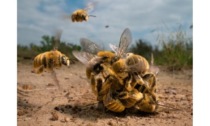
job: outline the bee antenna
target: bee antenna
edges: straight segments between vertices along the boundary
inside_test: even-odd
[[[60,39],[62,34],[62,30],[60,29],[56,29],[54,35],[55,33],[54,38],[54,44],[53,42],[54,46],[54,50],[57,50],[60,44]]]
[[[94,15],[87,15],[90,17],[97,17]]]
[[[163,107],[167,108],[171,110],[181,110],[181,109],[168,105],[158,102],[157,105]]]

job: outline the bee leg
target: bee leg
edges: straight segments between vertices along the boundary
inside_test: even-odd
[[[129,91],[133,90],[137,83],[134,81],[133,80],[133,76],[129,76],[131,77],[126,81],[125,85],[125,89],[128,91]]]
[[[154,93],[156,84],[156,80],[154,79],[156,79],[154,75],[152,74],[146,74],[148,75],[144,75],[143,78],[139,75],[138,74],[138,78],[137,83],[142,86],[138,89],[144,94],[147,92],[153,97],[153,99],[157,100],[156,99],[156,95]]]
[[[39,66],[41,67],[35,68],[30,72],[34,73],[39,74],[43,72],[44,70],[44,66],[43,65]]]
[[[60,86],[59,81],[57,77],[56,73],[53,69],[51,75],[52,75],[52,79],[53,78],[55,82],[58,87],[59,90],[60,88]]]
[[[119,99],[128,99],[129,97],[129,93],[127,91],[123,91],[118,94]]]
[[[121,103],[119,99],[113,99],[110,90],[105,96],[103,99],[104,106],[109,110],[113,112],[123,112],[125,110],[125,106]]]
[[[90,78],[91,83],[91,87],[94,94],[97,95],[98,93],[96,87],[96,83],[95,76],[92,72]]]
[[[104,112],[108,111],[106,110],[108,109],[104,106],[103,101],[99,101],[97,106],[97,110]]]
[[[143,76],[144,81],[145,79],[148,83],[149,81],[149,85],[151,92],[155,92],[156,88],[156,78],[154,74],[150,73]]]
[[[110,75],[103,84],[99,92],[98,93],[98,99],[96,100],[101,101],[102,101],[104,97],[109,91],[112,83],[112,79],[110,79]]]
[[[123,80],[119,78],[115,72],[111,69],[105,65],[103,64],[101,64],[101,67],[103,67],[104,71],[108,72],[108,75],[115,77],[121,85],[124,85]]]
[[[147,84],[146,85],[146,89],[147,87],[148,91],[152,96],[155,101],[156,101],[156,94],[155,96],[156,88],[156,78],[154,74],[148,74],[143,77]]]
[[[127,91],[131,91],[133,89],[131,85],[131,81],[132,83],[131,79],[130,79],[126,80],[126,81],[124,85],[126,86],[124,86]]]
[[[154,102],[154,100],[151,96],[150,94],[146,93],[142,95],[144,95],[144,98],[137,102],[135,106],[135,108],[139,110],[140,111],[151,113],[157,112],[156,111],[158,106],[156,102],[155,100]]]
[[[98,78],[97,81],[97,86],[96,84],[97,92],[101,92],[100,91],[102,88],[102,84],[103,82],[101,78]]]

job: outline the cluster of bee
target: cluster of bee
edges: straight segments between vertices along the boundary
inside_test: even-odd
[[[87,39],[83,38],[80,41],[81,46],[83,47],[83,51],[74,51],[73,54],[77,59],[86,65],[86,75],[91,84],[92,89],[94,93],[97,97],[97,101],[105,106],[105,108],[111,111],[116,112],[121,112],[128,108],[135,108],[140,111],[149,112],[153,113],[157,111],[158,105],[158,100],[156,94],[156,74],[151,72],[149,63],[145,58],[139,55],[131,53],[125,53],[128,47],[132,40],[130,29],[126,28],[123,32],[120,39],[119,46],[110,45],[113,51],[107,51],[100,49],[98,45],[94,43]]]

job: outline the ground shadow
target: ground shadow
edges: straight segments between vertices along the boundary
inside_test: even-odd
[[[122,118],[126,118],[128,116],[147,117],[149,117],[157,115],[159,113],[148,113],[142,112],[132,109],[128,109],[120,113],[116,113],[108,110],[104,108],[98,108],[98,105],[94,104],[86,104],[81,105],[77,104],[74,105],[68,104],[66,105],[61,105],[54,107],[54,110],[58,111],[58,112],[71,115],[74,118],[80,118],[91,121],[94,121],[98,119],[107,118],[116,118],[114,117]]]

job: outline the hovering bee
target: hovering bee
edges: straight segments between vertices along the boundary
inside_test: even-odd
[[[88,14],[88,10],[92,9],[94,7],[95,3],[89,3],[85,9],[78,9],[76,10],[71,14],[71,18],[72,22],[79,22],[88,21],[89,17],[97,17],[94,15],[90,15]]]
[[[37,73],[38,74],[43,72],[45,68],[46,70],[47,68],[47,70],[52,72],[53,70],[53,68],[57,68],[61,67],[62,64],[68,66],[70,65],[70,61],[68,57],[64,54],[63,54],[59,51],[55,49],[55,50],[48,51],[37,55],[34,59],[34,69],[32,71],[33,73]]]
[[[109,28],[109,25],[105,25],[105,28]]]
[[[53,68],[59,68],[63,65],[69,66],[70,64],[70,59],[64,54],[57,50],[57,47],[60,42],[61,31],[57,31],[56,35],[54,39],[54,49],[50,51],[44,52],[40,54],[39,54],[34,58],[33,67],[32,73],[40,74],[41,73],[45,70],[46,70],[52,73],[52,76],[58,86],[59,87],[60,87],[59,84],[55,71],[54,72]]]
[[[67,56],[56,49],[58,45],[60,42],[61,31],[57,31],[54,42],[54,49],[37,55],[34,59],[33,68],[32,72],[37,74],[42,73],[45,69],[52,72],[53,70],[53,68],[58,68],[62,66],[62,64],[68,66],[70,65],[70,60]]]

